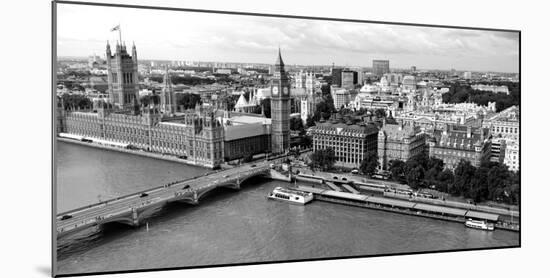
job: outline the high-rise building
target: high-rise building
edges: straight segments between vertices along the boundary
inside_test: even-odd
[[[271,85],[271,108],[272,130],[272,153],[284,153],[289,149],[290,135],[290,128],[289,124],[290,120],[290,82],[287,74],[284,68],[284,64],[281,55],[280,48],[275,66],[274,73]]]
[[[341,73],[341,85],[339,85],[343,88],[349,89],[353,89],[355,84],[357,84],[357,78],[358,80],[357,73],[357,72],[349,70],[343,70]]]
[[[130,110],[139,104],[138,64],[137,53],[135,45],[132,46],[132,55],[130,56],[126,50],[126,45],[120,45],[117,41],[116,49],[114,55],[111,55],[111,51],[109,43],[107,41],[106,54],[106,58],[108,77],[108,89],[110,102],[117,107],[126,110]]]
[[[343,69],[341,68],[334,68],[334,66],[331,70],[332,80],[332,86],[342,87],[342,73]]]
[[[374,75],[379,76],[379,77],[385,75],[383,74],[388,73],[390,72],[389,65],[389,60],[373,60],[373,67],[372,65],[373,70],[372,71]]]
[[[174,114],[176,111],[176,101],[174,92],[172,87],[170,78],[168,70],[168,66],[165,69],[164,81],[164,85],[161,92],[160,103],[160,109],[163,114],[168,115]]]
[[[466,79],[471,79],[472,77],[472,73],[470,72],[464,72],[463,74],[463,78]]]
[[[416,66],[411,66],[411,72],[413,72],[413,73],[417,71],[417,70]]]

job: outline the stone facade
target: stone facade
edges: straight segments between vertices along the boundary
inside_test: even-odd
[[[354,125],[342,123],[319,123],[310,129],[313,142],[313,151],[321,150],[329,148],[333,149],[337,158],[336,165],[351,168],[358,168],[368,152],[377,152],[377,140],[378,128],[373,125]]]
[[[460,160],[468,160],[474,167],[479,167],[481,163],[490,159],[491,155],[491,142],[488,129],[482,128],[474,128],[470,126],[455,125],[451,126],[447,125],[443,130],[435,130],[434,137],[430,139],[429,146],[429,153],[430,157],[435,157],[443,160],[446,168],[453,169],[457,166]]]
[[[378,149],[379,169],[387,171],[390,161],[395,160],[407,161],[409,158],[419,154],[426,149],[426,139],[425,134],[421,131],[420,127],[413,124],[404,125],[402,121],[397,124],[386,124],[384,120],[384,124],[378,133]]]
[[[126,50],[126,46],[117,44],[116,46],[114,55],[111,55],[110,45],[107,42],[106,53],[106,61],[108,77],[108,90],[110,102],[118,108],[126,110],[132,110],[134,106],[139,105],[138,63],[137,53],[135,45],[132,46],[132,57]]]
[[[134,147],[149,151],[187,157],[187,159],[198,165],[215,168],[223,162],[223,144],[224,132],[222,124],[215,118],[213,112],[188,112],[181,116],[171,118],[166,121],[161,121],[161,115],[158,107],[143,107],[140,115],[116,112],[104,104],[96,112],[65,112],[65,125],[63,129],[67,133],[128,144]]]
[[[276,154],[280,153],[284,153],[290,148],[290,93],[290,80],[284,68],[284,64],[281,55],[280,48],[279,53],[275,66],[275,70],[271,85],[271,109],[272,129],[271,136],[272,152]]]

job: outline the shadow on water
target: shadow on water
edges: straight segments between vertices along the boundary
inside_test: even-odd
[[[82,253],[95,247],[106,244],[126,236],[138,229],[144,228],[145,222],[154,225],[160,222],[169,221],[178,217],[185,213],[191,213],[210,203],[225,200],[232,197],[240,191],[244,191],[254,188],[252,187],[268,181],[264,178],[260,177],[254,177],[242,182],[240,190],[233,189],[225,187],[218,187],[204,194],[199,201],[199,205],[193,205],[181,202],[172,202],[156,209],[153,213],[142,219],[140,227],[133,227],[126,224],[116,222],[112,222],[89,228],[64,237],[58,240],[58,245],[57,250],[58,260],[62,260],[69,257],[74,254]]]

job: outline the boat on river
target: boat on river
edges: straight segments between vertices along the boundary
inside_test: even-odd
[[[266,198],[270,199],[284,201],[296,204],[304,205],[313,200],[313,193],[296,190],[280,187],[275,187]]]

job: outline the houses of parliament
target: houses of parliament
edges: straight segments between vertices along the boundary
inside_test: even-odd
[[[152,152],[172,155],[184,158],[192,164],[216,169],[225,161],[249,155],[272,152],[283,153],[287,151],[289,146],[289,80],[283,64],[280,52],[275,66],[277,70],[271,85],[272,95],[272,120],[262,116],[242,115],[231,117],[230,112],[199,106],[181,113],[176,112],[176,100],[167,69],[165,73],[163,86],[160,96],[160,104],[141,105],[139,99],[138,64],[136,46],[132,45],[131,56],[125,45],[117,43],[113,54],[107,42],[106,55],[109,102],[95,102],[93,111],[73,111],[62,109],[57,110],[56,132],[60,132],[130,145],[137,148]]]

